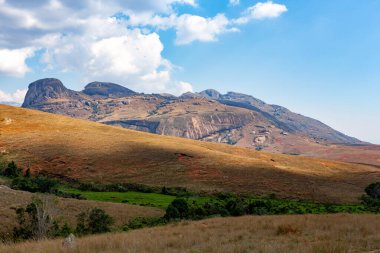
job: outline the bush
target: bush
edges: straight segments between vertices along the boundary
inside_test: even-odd
[[[35,198],[24,208],[17,208],[16,211],[18,226],[14,227],[13,232],[13,237],[15,241],[19,240],[34,239],[39,240],[51,236],[57,228],[59,228],[58,224],[54,222],[52,217],[56,210],[55,211],[56,204],[54,199],[46,196],[41,199],[39,198]]]
[[[104,210],[97,208],[93,208],[88,212],[84,212],[80,213],[77,217],[77,225],[76,232],[78,235],[95,234],[109,232],[111,231],[111,225],[113,224],[113,220]]]
[[[377,183],[373,183],[366,187],[365,191],[369,197],[370,197],[374,199],[380,199],[380,182],[375,182]]]
[[[178,219],[185,219],[189,218],[190,210],[189,205],[185,199],[178,198],[174,200],[173,200],[166,210],[165,218],[169,219],[167,220]]]
[[[17,177],[21,175],[22,173],[22,169],[18,168],[15,162],[13,161],[7,165],[3,171],[3,176],[5,176],[11,178]]]
[[[19,190],[22,190],[31,192],[52,193],[54,188],[56,187],[58,183],[56,181],[44,176],[39,176],[35,177],[18,177],[13,179],[11,184],[11,188]]]
[[[365,189],[365,193],[366,191],[367,195],[362,196],[362,203],[368,207],[368,209],[369,209],[374,212],[380,212],[380,182],[376,182],[378,183],[373,183],[368,186]]]

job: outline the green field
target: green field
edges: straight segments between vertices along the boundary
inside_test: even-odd
[[[130,191],[126,192],[104,192],[82,191],[74,188],[64,187],[60,187],[59,190],[66,193],[79,194],[88,200],[101,201],[107,202],[122,203],[126,203],[134,205],[148,206],[161,208],[166,210],[167,206],[177,197],[173,196],[155,193],[146,193]],[[203,204],[211,199],[207,197],[189,197],[188,200],[192,202],[193,201],[199,204]]]

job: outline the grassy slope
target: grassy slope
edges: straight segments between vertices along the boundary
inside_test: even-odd
[[[150,206],[165,209],[177,197],[168,195],[153,193],[147,193],[128,191],[130,192],[100,192],[82,191],[77,189],[71,188],[61,188],[61,191],[69,193],[79,194],[85,198],[89,200],[108,202],[119,203],[126,203],[136,205]],[[198,203],[203,204],[211,199],[207,197],[189,197],[188,199],[190,202],[195,201]]]
[[[162,227],[138,230],[126,233],[101,235],[82,238],[77,240],[77,248],[69,252],[77,253],[88,252],[96,253],[143,252],[190,253],[198,252],[221,253],[263,252],[269,253],[273,252],[291,252],[298,253],[311,252],[320,253],[367,252],[376,252],[380,247],[380,235],[378,231],[380,220],[376,215],[359,215],[339,214],[336,215],[273,216],[250,216],[234,218],[218,218],[194,222],[183,222]],[[62,246],[62,240],[43,241],[45,242],[26,242],[18,245],[0,246],[0,253],[34,253],[67,252]]]
[[[130,219],[141,216],[154,217],[158,217],[163,215],[164,211],[156,208],[136,206],[125,204],[121,204],[81,200],[57,198],[53,197],[55,201],[57,201],[55,210],[56,212],[56,220],[62,220],[63,222],[67,222],[74,228],[76,224],[76,215],[91,208],[97,207],[103,209],[114,218],[116,227],[126,224]],[[11,232],[13,227],[17,224],[16,219],[15,208],[20,207],[24,207],[31,201],[32,197],[37,195],[27,192],[10,190],[2,188],[0,191],[0,219],[1,223],[0,230],[0,234]]]
[[[198,191],[231,191],[258,194],[275,193],[279,196],[329,202],[355,202],[369,183],[380,180],[380,170],[371,167],[346,163],[264,153],[247,149],[172,137],[161,136],[124,129],[21,108],[0,105],[0,151],[6,159],[13,159],[23,166],[31,165],[33,171],[45,171],[54,174],[85,181],[110,182],[131,182],[155,185],[182,186]]]

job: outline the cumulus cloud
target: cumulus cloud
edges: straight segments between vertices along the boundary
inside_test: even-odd
[[[176,41],[177,44],[186,44],[190,43],[194,41],[215,41],[218,35],[228,32],[239,31],[235,28],[229,28],[230,21],[223,14],[219,14],[212,18],[206,18],[199,16],[185,14],[178,17],[177,22],[175,27],[177,36]]]
[[[43,52],[41,59],[48,69],[77,72],[83,74],[83,80],[102,80],[120,83],[142,91],[153,92],[167,92],[178,93],[192,90],[191,84],[173,79],[173,64],[162,56],[164,48],[159,35],[160,30],[172,29],[176,32],[175,44],[180,45],[188,44],[196,41],[207,42],[216,41],[222,34],[239,31],[238,26],[247,23],[253,19],[276,18],[286,11],[286,6],[269,1],[264,3],[259,3],[249,8],[238,19],[229,19],[222,13],[209,17],[177,13],[175,6],[180,5],[197,6],[197,0],[112,0],[104,1],[50,0],[24,0],[10,1],[0,0],[0,74],[22,76],[30,70],[26,63],[27,58],[33,57],[35,51]],[[231,5],[239,4],[239,0],[230,0]],[[124,14],[124,18],[117,17],[117,13]]]
[[[31,48],[11,49],[13,50],[7,49],[1,49],[0,47],[0,74],[4,74],[13,76],[20,77],[26,74],[30,70],[26,64],[26,59],[33,56],[34,52],[35,49]]]
[[[252,20],[259,20],[272,18],[276,18],[280,16],[285,12],[287,12],[287,8],[285,5],[281,4],[274,3],[271,1],[269,1],[264,3],[260,2],[250,7],[244,12],[243,16],[237,19],[233,20],[233,23],[238,24],[245,24]]]
[[[5,103],[12,103],[21,104],[23,101],[27,92],[27,90],[25,89],[17,89],[16,92],[12,93],[7,93],[0,90],[0,102]]]

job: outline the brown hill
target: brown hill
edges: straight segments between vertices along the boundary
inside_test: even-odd
[[[231,92],[224,95],[214,90],[208,90],[198,93],[186,93],[179,97],[167,95],[139,94],[117,84],[97,82],[88,84],[82,92],[68,90],[58,79],[43,79],[30,84],[23,107],[94,121],[110,125],[115,125],[136,130],[159,134],[234,145],[278,153],[305,155],[326,158],[340,159],[346,161],[380,165],[380,152],[360,149],[351,146],[365,143],[345,135],[318,121],[292,112],[280,106],[267,104],[260,100],[248,95]],[[361,154],[353,159],[335,152],[333,157],[328,156],[329,152],[324,151],[337,146],[341,154],[355,151]]]
[[[266,153],[227,145],[196,141],[182,138],[162,136],[110,126],[32,110],[0,105],[0,151],[3,158],[14,161],[25,166],[30,164],[34,172],[43,171],[58,176],[77,179],[84,181],[107,182],[131,182],[165,186],[184,186],[196,191],[230,191],[255,194],[260,195],[274,193],[282,197],[330,202],[356,202],[363,193],[363,189],[370,183],[380,180],[380,170],[372,167],[361,165]]]

